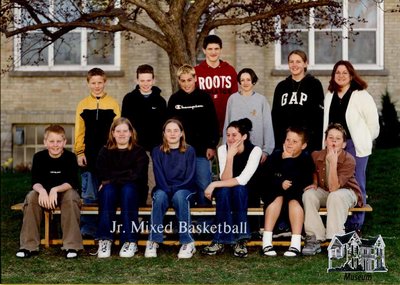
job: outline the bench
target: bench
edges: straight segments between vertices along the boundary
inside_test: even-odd
[[[44,231],[45,229],[44,239],[41,239],[41,244],[48,248],[51,245],[61,245],[63,240],[59,239],[51,238],[50,233],[50,223],[52,216],[61,214],[60,208],[57,207],[54,211],[44,211]],[[190,209],[192,217],[207,216],[215,216],[215,207],[200,208],[194,207]],[[93,204],[88,205],[82,205],[81,210],[81,215],[94,215],[98,214],[98,206]],[[248,216],[264,216],[263,207],[258,207],[256,208],[248,208]],[[349,215],[358,212],[372,212],[373,210],[370,205],[366,204],[363,208],[349,208]],[[139,217],[150,216],[151,214],[151,207],[139,207]],[[273,246],[290,246],[290,241],[273,241]],[[19,203],[11,206],[11,210],[18,211],[23,211],[23,203]],[[179,241],[175,240],[165,240],[163,244],[168,245],[179,245]],[[83,245],[95,245],[95,240],[91,239],[83,239]],[[247,246],[261,246],[263,241],[259,241],[252,241],[248,242]],[[210,240],[205,241],[197,240],[194,243],[199,246],[209,244]],[[174,209],[170,208],[165,215],[171,216],[175,215]],[[319,213],[322,216],[327,214],[326,208],[320,208]],[[144,240],[139,240],[138,245],[142,246],[146,245],[147,238]],[[117,215],[121,214],[119,207],[117,210]],[[120,243],[116,239],[115,244]]]

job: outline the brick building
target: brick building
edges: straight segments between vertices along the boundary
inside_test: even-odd
[[[1,76],[1,163],[13,156],[15,166],[19,164],[29,164],[34,153],[43,146],[43,129],[50,123],[61,123],[66,127],[68,138],[68,148],[73,146],[73,138],[75,109],[79,101],[88,94],[85,75],[88,69],[94,66],[104,67],[108,76],[106,91],[121,103],[123,96],[135,86],[135,70],[138,65],[146,63],[153,65],[156,72],[156,84],[163,90],[162,94],[167,100],[171,93],[171,87],[168,62],[165,52],[149,41],[143,43],[143,39],[137,36],[127,42],[122,35],[117,35],[114,39],[116,46],[110,62],[101,62],[97,64],[85,62],[78,58],[78,64],[68,65],[70,58],[61,59],[61,65],[49,60],[36,66],[29,66],[19,62],[14,69]],[[380,108],[380,96],[387,89],[395,102],[400,100],[400,40],[398,36],[400,25],[399,13],[384,13],[384,11],[396,8],[397,0],[389,0],[376,6],[375,1],[349,1],[349,15],[353,10],[371,21],[359,27],[360,34],[356,42],[344,40],[336,47],[329,46],[329,39],[322,37],[319,31],[305,32],[307,43],[304,47],[310,58],[309,71],[320,79],[326,91],[332,67],[337,60],[342,58],[351,60],[361,75],[369,84],[368,91],[374,96],[376,103]],[[252,67],[260,78],[255,88],[259,93],[264,94],[271,104],[275,85],[288,75],[286,57],[287,51],[294,46],[286,47],[272,44],[267,47],[258,47],[245,43],[234,34],[236,27],[224,27],[215,31],[223,40],[222,58],[232,64],[238,71],[245,67]],[[1,36],[1,69],[5,69],[9,63],[8,59],[16,54],[16,40]]]

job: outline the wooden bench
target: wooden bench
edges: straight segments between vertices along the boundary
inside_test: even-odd
[[[44,211],[44,226],[45,230],[44,239],[41,239],[41,244],[48,248],[51,245],[62,245],[62,239],[53,239],[50,235],[50,222],[53,215],[59,215],[61,212],[59,207],[52,211]],[[215,216],[215,207],[200,208],[194,207],[190,209],[192,217],[207,216]],[[94,215],[98,214],[98,205],[82,205],[81,210],[81,215]],[[373,210],[370,205],[366,204],[363,208],[353,208],[349,209],[349,215],[358,212],[372,212]],[[248,216],[264,216],[263,207],[257,208],[248,208]],[[151,215],[151,207],[139,207],[139,216],[142,217]],[[274,246],[290,246],[290,241],[273,241]],[[23,211],[23,203],[19,203],[11,206],[11,210],[19,211]],[[91,239],[83,239],[83,245],[95,245],[95,240]],[[173,240],[167,240],[162,244],[171,245],[179,245],[179,241]],[[263,241],[259,241],[251,241],[247,244],[250,246],[261,246]],[[211,240],[204,241],[196,240],[195,245],[208,245]],[[175,211],[171,208],[167,211],[166,215],[170,216],[175,215]],[[326,215],[326,208],[320,208],[319,213],[321,215]],[[143,246],[146,245],[147,238],[146,240],[139,240],[138,244]],[[117,210],[117,215],[121,214],[119,207]],[[114,242],[118,245],[118,240]]]

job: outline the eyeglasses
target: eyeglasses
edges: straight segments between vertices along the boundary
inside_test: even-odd
[[[338,76],[343,75],[344,76],[348,76],[349,74],[347,71],[343,72],[342,73],[337,71],[336,73],[335,71],[335,75]]]

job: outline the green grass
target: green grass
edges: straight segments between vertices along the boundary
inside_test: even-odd
[[[331,284],[344,283],[351,284],[357,281],[344,280],[344,273],[326,273],[328,260],[325,252],[316,256],[290,259],[279,256],[275,258],[267,258],[259,256],[257,248],[250,248],[249,257],[244,259],[234,258],[229,251],[220,256],[208,257],[197,253],[191,260],[177,260],[178,247],[162,247],[159,252],[159,258],[146,260],[143,256],[144,248],[140,247],[140,253],[132,259],[122,259],[117,256],[118,249],[114,249],[112,259],[100,260],[88,253],[96,248],[87,248],[78,260],[66,260],[62,255],[59,247],[52,247],[48,249],[42,249],[39,256],[25,260],[17,259],[14,254],[18,248],[22,213],[9,210],[12,204],[22,201],[29,187],[30,179],[28,174],[12,174],[6,173],[1,175],[1,283],[103,283],[168,284],[176,283],[227,284]],[[400,284],[400,258],[400,216],[399,207],[400,185],[400,149],[390,149],[388,150],[376,150],[369,160],[367,190],[369,197],[368,201],[375,210],[367,215],[363,233],[364,237],[382,235],[386,244],[386,266],[390,270],[386,273],[364,274],[353,274],[352,276],[363,278],[368,277],[367,284]],[[281,254],[286,248],[279,248]]]

